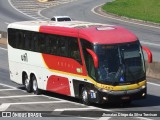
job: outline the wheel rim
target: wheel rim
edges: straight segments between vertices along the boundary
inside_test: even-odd
[[[25,85],[27,89],[29,85],[29,80],[26,74],[25,79]]]
[[[83,90],[82,94],[82,98],[84,102],[87,102],[88,96],[87,91],[85,90]]]
[[[37,82],[34,78],[33,83],[33,90],[36,91],[38,86],[37,83]]]

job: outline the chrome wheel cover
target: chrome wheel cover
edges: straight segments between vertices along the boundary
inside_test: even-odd
[[[34,78],[33,83],[33,90],[36,91],[38,87],[37,82]]]
[[[86,90],[83,90],[82,94],[82,98],[84,102],[87,102],[88,98],[88,95]]]

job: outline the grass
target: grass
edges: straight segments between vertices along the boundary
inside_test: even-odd
[[[125,16],[131,18],[138,19],[146,21],[152,21],[150,22],[160,23],[160,0],[116,0],[112,2],[110,2],[108,3],[103,6],[102,5],[102,9],[106,11],[107,12],[115,14],[121,16]]]

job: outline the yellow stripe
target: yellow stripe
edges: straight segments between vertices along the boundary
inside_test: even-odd
[[[146,80],[140,82],[139,83],[127,85],[116,86],[106,85],[97,83],[97,85],[95,85],[99,88],[102,88],[103,89],[117,91],[126,90],[130,90],[139,88],[143,86],[144,85],[146,85]]]

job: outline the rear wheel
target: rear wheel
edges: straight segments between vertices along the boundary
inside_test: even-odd
[[[90,103],[87,89],[84,87],[82,88],[81,97],[82,103],[86,105],[90,105]]]
[[[31,79],[29,79],[27,74],[24,74],[24,83],[26,91],[30,93],[31,91],[32,93],[32,84],[30,80]]]
[[[33,76],[32,79],[33,84],[32,89],[33,89],[33,93],[37,95],[40,94],[40,88],[39,90],[37,80],[35,76]]]

